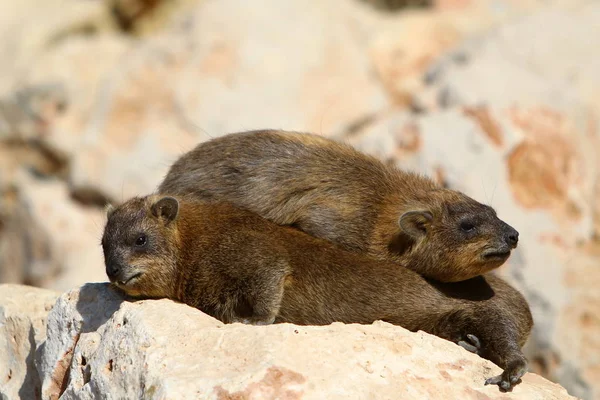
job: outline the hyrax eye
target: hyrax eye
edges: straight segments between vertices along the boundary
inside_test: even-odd
[[[475,225],[473,223],[465,221],[464,221],[460,223],[460,228],[465,232],[470,232],[474,230],[475,229]]]
[[[137,238],[135,242],[135,244],[137,247],[141,247],[145,246],[147,242],[147,238],[145,234],[140,234]]]

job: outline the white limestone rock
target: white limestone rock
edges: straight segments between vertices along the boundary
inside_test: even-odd
[[[498,367],[452,343],[421,332],[416,333],[382,322],[366,325],[334,323],[328,326],[301,326],[282,324],[258,327],[240,324],[225,325],[193,308],[167,300],[127,301],[107,284],[89,284],[61,296],[49,316],[48,341],[41,347],[39,369],[43,380],[42,399],[83,399],[106,398],[189,399],[345,399],[349,398],[408,399],[503,399],[512,398],[549,400],[571,398],[564,389],[534,374],[527,374],[511,394],[501,393],[497,386],[483,386],[485,378],[500,372]]]

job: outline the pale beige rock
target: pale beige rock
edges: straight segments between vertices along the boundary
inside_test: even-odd
[[[19,190],[15,195],[5,199],[4,206],[12,205],[7,211],[16,211],[8,221],[7,232],[0,233],[0,248],[4,250],[0,258],[3,262],[2,269],[10,270],[21,269],[21,276],[26,281],[45,287],[63,291],[86,282],[105,281],[103,257],[100,242],[106,214],[101,210],[82,207],[72,200],[66,186],[59,181],[40,181],[21,173]]]
[[[544,2],[537,0],[510,1],[480,0],[440,0],[432,2],[434,7],[426,9],[411,8],[400,13],[392,14],[385,18],[378,18],[376,22],[369,26],[371,33],[369,55],[379,78],[395,106],[410,107],[419,110],[432,107],[435,101],[430,98],[427,86],[440,68],[440,59],[458,63],[469,62],[459,55],[452,54],[455,47],[465,40],[469,40],[477,35],[529,14],[542,8]],[[584,0],[552,1],[552,7],[559,13],[568,13],[573,9],[584,4]],[[469,80],[466,85],[477,85],[478,81]],[[555,42],[543,40],[542,45]]]
[[[367,44],[361,37],[368,33],[376,20],[370,9],[351,1],[342,0],[298,2],[225,0],[217,2],[201,2],[165,32],[148,38],[140,46],[133,42],[101,38],[92,41],[75,37],[60,43],[56,50],[41,58],[43,68],[31,68],[26,76],[35,81],[67,80],[73,106],[55,125],[49,140],[54,139],[73,156],[69,181],[72,188],[94,187],[108,198],[117,202],[135,195],[152,191],[175,159],[198,142],[233,131],[271,127],[327,132],[344,129],[348,125],[388,106],[385,93],[372,73],[369,59],[366,54]]]
[[[52,278],[58,271],[60,267],[55,251],[52,245],[51,233],[40,224],[36,216],[32,214],[26,197],[18,187],[8,186],[0,190],[0,283],[24,283],[36,286],[43,286],[48,284]]]
[[[39,398],[41,383],[34,363],[36,347],[46,339],[46,317],[60,293],[47,290],[18,285],[2,284],[0,288],[0,399],[30,399]]]
[[[442,97],[449,92],[461,104],[474,104],[485,103],[505,108],[515,105],[528,106],[542,104],[563,109],[580,106],[596,96],[600,82],[597,73],[600,61],[589,49],[598,46],[600,39],[600,28],[597,23],[600,11],[598,2],[571,2],[568,6],[545,8],[528,16],[500,26],[484,35],[473,37],[448,57],[440,59],[430,80]],[[560,30],[552,29],[560,25]]]
[[[35,64],[24,72],[26,81],[35,86],[47,84],[49,82],[60,82],[67,102],[67,108],[58,117],[51,119],[43,140],[54,148],[70,156],[76,156],[90,136],[89,132],[102,123],[104,100],[110,90],[108,84],[121,67],[121,63],[125,55],[135,44],[129,38],[109,35],[100,35],[92,38],[73,35],[54,45],[52,50],[39,55]],[[37,65],[44,66],[36,68]]]
[[[106,20],[106,10],[101,1],[51,0],[41,2],[36,0],[2,2],[0,10],[0,58],[0,96],[21,84],[24,76],[41,53],[71,32],[85,31],[85,27],[93,29],[101,20]]]
[[[385,28],[380,28],[371,45],[370,55],[378,76],[393,102],[397,105],[405,107],[415,103],[413,96],[423,90],[424,84],[423,76],[438,57],[459,43],[462,38],[462,33],[451,19],[444,15],[421,12],[414,12],[405,15],[400,19],[389,21]]]
[[[81,287],[61,296],[49,316],[47,341],[41,346],[39,368],[43,381],[43,399],[54,398],[61,394],[60,382],[68,382],[61,399],[90,399],[102,396],[111,398],[216,399],[246,398],[257,399],[291,398],[296,399],[371,399],[455,399],[571,399],[564,389],[534,374],[527,374],[511,394],[501,393],[497,387],[482,385],[485,378],[499,372],[499,368],[454,344],[421,332],[413,333],[383,322],[365,325],[335,323],[328,326],[314,327],[285,324],[259,327],[239,324],[225,325],[193,308],[167,300],[126,301],[106,284],[94,284]]]

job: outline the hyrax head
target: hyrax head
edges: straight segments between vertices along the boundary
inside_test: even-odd
[[[403,257],[407,266],[427,277],[444,282],[456,282],[469,279],[485,273],[502,265],[517,246],[519,233],[513,228],[498,218],[495,211],[489,206],[482,204],[459,192],[446,189],[431,191],[426,199],[413,210],[403,213],[398,220],[403,237],[408,237],[409,246],[405,246],[406,252]]]
[[[102,239],[102,245],[105,261],[106,271],[109,281],[129,295],[137,297],[170,297],[173,291],[177,256],[177,233],[176,226],[179,209],[179,202],[174,197],[165,197],[149,196],[140,198],[136,197],[113,209],[107,211],[107,220]]]

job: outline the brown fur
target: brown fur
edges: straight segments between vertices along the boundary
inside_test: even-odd
[[[201,144],[176,161],[158,189],[160,193],[208,201],[226,201],[256,213],[280,225],[290,225],[310,234],[333,242],[348,250],[368,254],[373,257],[405,265],[424,276],[444,282],[462,281],[486,273],[504,263],[517,243],[518,232],[498,218],[493,209],[459,192],[438,187],[430,179],[389,166],[348,146],[316,135],[281,131],[254,131],[223,136]],[[471,232],[464,231],[461,224],[473,225]]]
[[[431,282],[411,270],[341,249],[330,242],[310,236],[296,229],[277,225],[252,213],[226,204],[190,202],[169,197],[150,196],[143,198],[134,198],[110,212],[102,242],[108,276],[113,283],[128,294],[139,297],[169,298],[189,304],[227,323],[239,321],[260,324],[278,322],[317,325],[335,322],[368,324],[380,319],[413,331],[422,330],[455,342],[465,340],[467,334],[473,334],[481,340],[480,355],[491,360],[504,369],[504,373],[493,382],[510,389],[526,370],[526,361],[520,349],[529,335],[532,325],[532,319],[528,305],[520,293],[492,274],[457,283]],[[146,239],[141,247],[134,244],[144,234]]]

